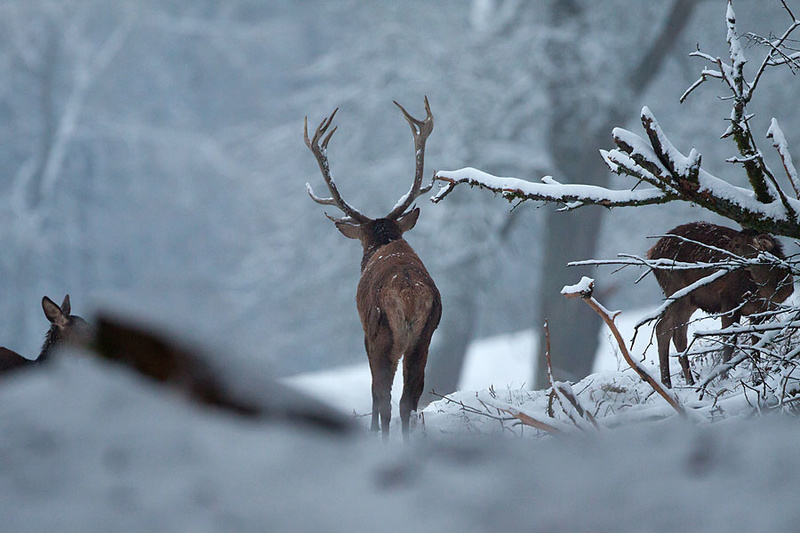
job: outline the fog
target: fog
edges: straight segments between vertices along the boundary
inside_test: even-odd
[[[58,301],[69,292],[74,312],[90,317],[95,309],[112,307],[158,322],[227,349],[227,357],[266,359],[278,375],[363,361],[363,346],[354,301],[360,258],[359,244],[343,239],[305,192],[305,182],[324,189],[316,164],[301,140],[304,116],[314,125],[338,106],[338,131],[329,148],[331,166],[345,198],[371,216],[385,215],[408,187],[414,170],[411,135],[392,99],[420,116],[424,94],[429,97],[437,125],[427,147],[426,171],[474,166],[493,173],[537,180],[547,173],[564,182],[581,182],[581,176],[559,176],[544,147],[550,121],[546,82],[561,75],[550,60],[558,39],[580,40],[593,68],[585,86],[588,106],[625,97],[606,88],[664,15],[665,6],[617,1],[589,7],[586,25],[551,29],[547,2],[524,6],[514,2],[383,2],[125,1],[7,1],[0,2],[0,204],[2,344],[34,359],[47,326],[39,303],[45,294]],[[426,263],[443,295],[445,319],[467,325],[472,338],[531,328],[542,253],[537,232],[542,211],[556,206],[512,205],[483,192],[463,190],[436,206],[421,200],[422,217],[408,239]],[[721,176],[731,172],[724,162],[733,149],[720,140],[728,105],[707,94],[680,105],[677,98],[696,79],[700,66],[687,55],[700,42],[707,53],[725,53],[719,6],[707,2],[700,5],[649,89],[629,106],[631,129],[643,104],[655,111],[673,140],[702,151],[704,167]],[[641,253],[651,245],[646,239],[688,219],[708,218],[695,208],[670,207],[611,211],[604,218],[597,256],[612,257],[618,252]],[[796,108],[797,81],[787,69],[760,88],[770,97],[754,104],[764,132],[771,116],[780,115],[790,146],[799,145],[797,119],[780,111]],[[660,296],[652,279],[634,286],[638,272],[614,274],[604,269],[595,275],[613,290],[610,305],[622,308],[658,303]],[[737,2],[739,19],[764,35],[785,27],[779,3]],[[434,341],[433,352],[465,338],[443,326]]]

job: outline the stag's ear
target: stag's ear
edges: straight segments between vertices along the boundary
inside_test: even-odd
[[[69,316],[71,313],[71,307],[69,295],[70,294],[66,294],[62,303],[60,307],[62,312],[65,316]]]
[[[50,322],[57,325],[63,325],[66,321],[66,316],[58,305],[45,295],[42,300],[42,305],[45,316]]]
[[[398,218],[397,222],[400,228],[403,233],[412,229],[415,225],[417,221],[420,214],[420,209],[417,207],[408,213]]]
[[[361,234],[361,227],[357,225],[350,224],[345,222],[337,221],[335,224],[337,228],[344,236],[348,238],[360,240]]]

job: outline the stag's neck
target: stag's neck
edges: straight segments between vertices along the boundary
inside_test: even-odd
[[[402,237],[388,242],[375,243],[371,244],[364,249],[361,265],[361,269],[362,275],[373,259],[380,259],[401,254],[410,253],[414,253],[410,246]]]
[[[53,324],[46,335],[45,340],[42,346],[41,351],[36,361],[38,363],[44,362],[48,360],[53,350],[57,345],[60,339],[59,330],[60,329]]]

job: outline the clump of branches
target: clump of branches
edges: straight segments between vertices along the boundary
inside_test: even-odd
[[[604,376],[593,376],[582,382],[582,391],[568,382],[556,382],[552,376],[551,350],[548,323],[544,324],[545,357],[550,385],[550,389],[527,394],[527,399],[511,396],[505,401],[491,388],[488,395],[475,392],[475,398],[439,396],[445,403],[459,406],[466,428],[480,432],[480,425],[473,425],[477,418],[497,421],[502,429],[521,437],[523,429],[536,428],[535,436],[589,432],[637,422],[645,422],[677,416],[691,422],[715,421],[729,416],[778,410],[794,413],[800,412],[800,315],[796,309],[772,310],[774,321],[747,327],[737,325],[727,329],[699,333],[697,345],[732,341],[726,336],[735,335],[749,337],[749,342],[737,343],[738,354],[726,365],[701,365],[710,370],[701,374],[701,382],[693,387],[667,388],[640,362],[633,357],[615,322],[620,311],[609,311],[595,297],[595,280],[584,277],[580,282],[562,289],[563,296],[582,300],[603,319],[617,343],[623,359],[638,378],[631,376],[620,382],[618,376],[604,381]],[[701,346],[693,351],[702,359],[707,359],[720,348],[709,350]],[[746,360],[751,365],[739,365]],[[585,407],[588,398],[590,408]]]
[[[734,324],[730,327],[701,330],[694,333],[693,338],[682,357],[695,356],[707,359],[709,355],[716,355],[728,348],[734,356],[721,364],[709,365],[700,374],[699,386],[702,390],[713,380],[744,362],[751,362],[752,381],[763,384],[769,381],[765,376],[771,376],[776,370],[795,367],[800,356],[800,308],[793,304],[780,304],[773,301],[770,309],[750,315],[747,324]],[[570,263],[571,266],[592,265],[643,266],[649,270],[701,270],[708,273],[693,283],[667,297],[662,305],[640,319],[634,328],[634,337],[629,341],[632,347],[641,327],[661,319],[679,299],[689,297],[693,291],[701,290],[721,277],[735,271],[754,267],[776,269],[788,272],[795,277],[800,275],[800,266],[794,257],[782,258],[763,251],[754,257],[742,257],[726,251],[726,260],[716,262],[683,262],[665,258],[651,259],[629,254],[619,254],[618,259],[578,261]],[[697,241],[691,241],[694,245],[717,249],[710,245]],[[727,313],[720,313],[710,317],[718,318]],[[673,238],[684,238],[679,236],[668,235]]]
[[[447,404],[457,405],[467,420],[471,414],[498,421],[503,428],[510,430],[515,425],[525,426],[534,428],[544,433],[553,435],[561,433],[567,427],[557,420],[547,422],[536,416],[522,410],[507,402],[502,402],[493,394],[493,400],[483,400],[476,395],[475,401],[479,406],[467,404],[462,401],[453,398],[447,395],[441,395],[431,390],[431,395],[439,398]]]
[[[769,167],[756,144],[747,109],[765,72],[772,67],[800,68],[800,52],[790,47],[790,37],[800,25],[800,21],[783,1],[783,7],[792,22],[780,37],[768,38],[752,34],[745,36],[751,41],[763,44],[767,52],[752,76],[745,75],[745,66],[748,62],[736,26],[736,16],[729,0],[726,15],[728,58],[724,60],[698,50],[690,54],[708,62],[711,66],[704,68],[699,78],[682,95],[681,102],[708,80],[721,80],[729,93],[725,98],[732,103],[728,127],[722,136],[734,141],[739,155],[728,161],[743,166],[751,188],[738,187],[701,169],[701,154],[693,149],[686,156],[676,148],[661,128],[654,114],[645,106],[640,113],[646,139],[625,129],[615,128],[612,133],[617,149],[600,151],[604,161],[613,172],[630,176],[637,181],[629,191],[579,184],[563,184],[548,176],[536,183],[515,178],[496,177],[472,168],[437,172],[433,177],[444,185],[433,198],[434,202],[442,201],[457,185],[464,183],[499,193],[509,200],[520,201],[532,200],[558,202],[566,211],[593,204],[607,207],[640,206],[680,201],[692,203],[748,227],[764,232],[800,238],[800,181],[784,136],[777,119],[773,118],[767,134],[782,161],[786,180],[784,184]],[[785,192],[787,182],[793,193]],[[650,186],[640,188],[642,182]]]
[[[446,403],[458,405],[464,415],[475,415],[496,420],[506,429],[506,424],[510,422],[534,428],[549,434],[557,434],[574,427],[584,431],[592,429],[599,430],[599,425],[594,415],[582,405],[570,383],[554,381],[552,370],[550,339],[548,322],[543,326],[546,345],[545,354],[550,388],[547,392],[548,400],[547,416],[551,419],[546,421],[539,416],[526,412],[507,402],[500,401],[492,390],[492,400],[484,400],[476,396],[475,400],[478,405],[471,405],[444,395],[440,395],[433,392],[431,394],[440,398]],[[553,408],[554,404],[558,405],[566,421],[561,421],[556,415]]]
[[[722,365],[713,366],[696,387],[697,399],[693,401],[693,409],[687,409],[675,392],[665,387],[657,380],[638,362],[632,358],[615,323],[615,317],[620,313],[609,311],[593,297],[594,281],[589,278],[582,278],[581,283],[563,288],[562,295],[571,298],[580,298],[599,314],[617,341],[621,354],[630,367],[683,419],[701,420],[705,417],[720,417],[720,409],[716,404],[717,396],[725,395],[729,397],[741,394],[755,411],[780,410],[796,413],[800,410],[800,325],[800,310],[788,307],[768,312],[773,321],[749,326],[736,326],[722,330],[709,331],[698,333],[697,338],[711,338],[716,342],[728,342],[736,344],[735,338],[740,335],[750,336],[750,343],[738,344],[739,354]],[[751,363],[749,371],[751,380],[739,376],[729,377],[721,387],[712,391],[709,387],[712,381],[733,369],[745,360]],[[711,400],[703,399],[710,392]]]

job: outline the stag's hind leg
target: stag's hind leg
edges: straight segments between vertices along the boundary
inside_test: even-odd
[[[400,403],[400,415],[404,440],[409,441],[409,425],[411,412],[417,410],[420,398],[424,390],[425,369],[428,355],[430,341],[433,331],[424,333],[409,352],[405,354],[403,360],[404,382],[403,391]]]
[[[388,440],[389,428],[391,417],[391,390],[397,364],[397,360],[392,360],[391,353],[391,336],[379,336],[371,342],[368,338],[365,342],[367,350],[372,378],[372,397],[373,401],[372,412],[371,430],[377,432],[379,428],[379,419],[383,440]]]

